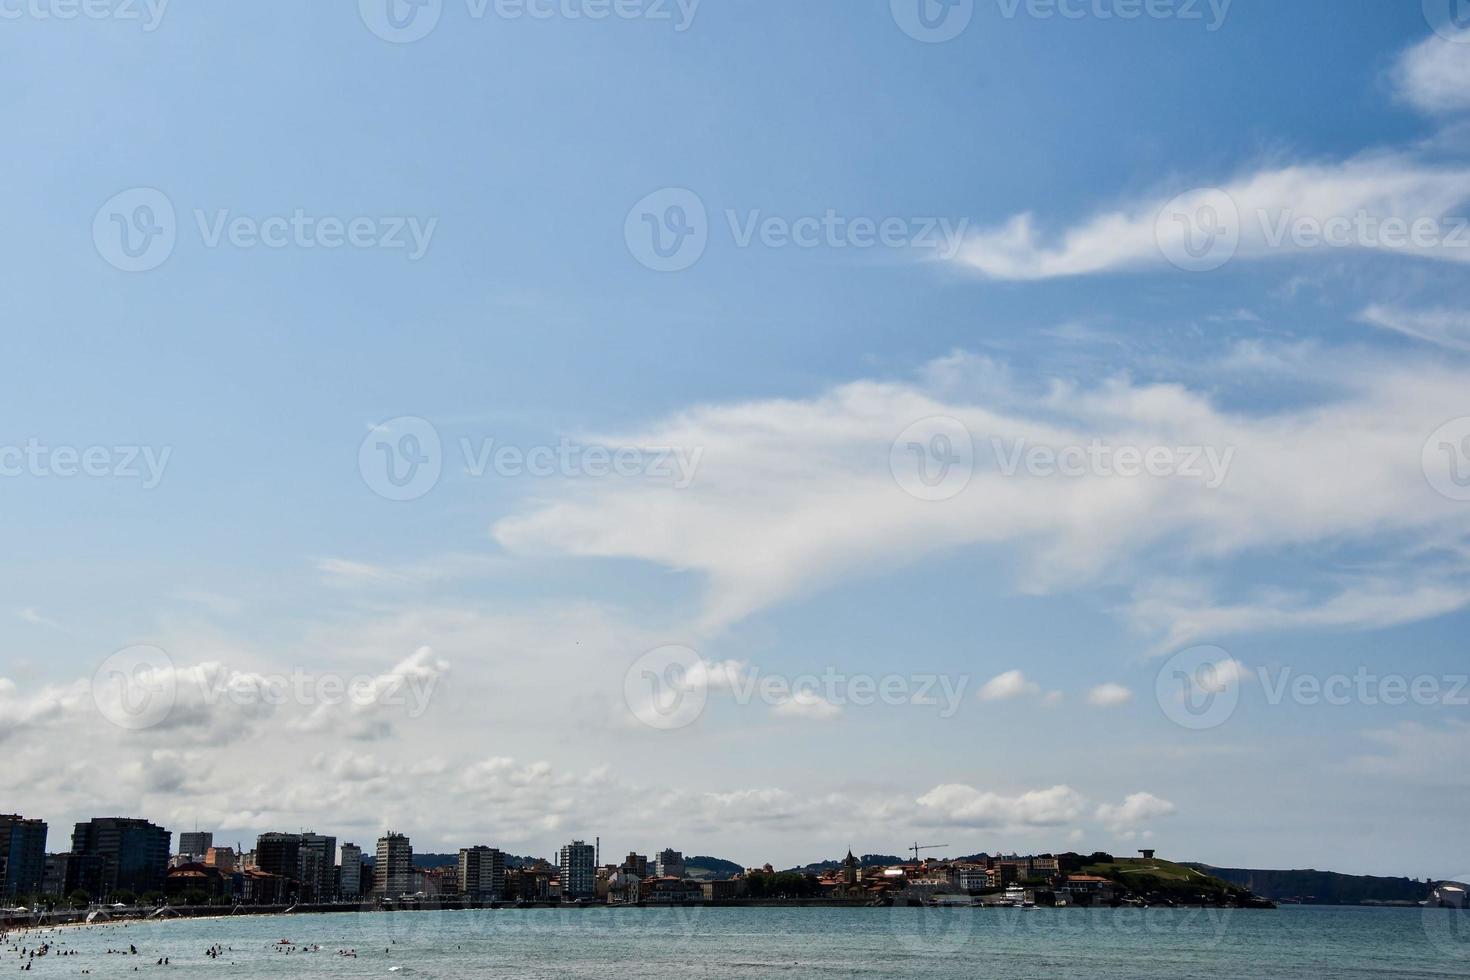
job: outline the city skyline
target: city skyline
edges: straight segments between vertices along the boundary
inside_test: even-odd
[[[899,3],[814,0],[774,13],[711,0],[604,18],[514,17],[453,3],[396,28],[360,4],[259,3],[217,11],[144,4],[145,20],[8,18],[0,72],[14,84],[11,235],[0,237],[0,265],[11,279],[0,403],[0,512],[8,561],[0,569],[0,744],[11,809],[64,829],[110,812],[213,833],[216,847],[307,829],[372,853],[390,828],[437,854],[477,845],[550,858],[579,837],[782,866],[911,841],[1125,853],[1144,848],[1211,865],[1470,880],[1460,829],[1470,737],[1470,311],[1470,29],[1420,3],[1167,3],[1128,16],[1046,15],[1041,4],[966,3],[943,37]]]

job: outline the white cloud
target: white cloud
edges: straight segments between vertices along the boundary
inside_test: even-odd
[[[987,682],[979,689],[978,696],[981,701],[996,701],[1013,699],[1024,696],[1041,694],[1040,685],[1028,680],[1021,670],[1011,670],[998,675]]]
[[[813,720],[832,720],[841,714],[841,707],[830,703],[814,692],[803,690],[797,690],[787,699],[773,706],[772,713],[780,717]]]
[[[32,607],[26,607],[17,611],[18,618],[32,625],[42,626],[62,632],[67,632],[63,626],[54,620],[41,614]]]
[[[1402,96],[1418,109],[1431,113],[1442,113],[1470,110],[1470,27],[1459,31],[1452,37],[1433,35],[1406,50],[1400,57],[1395,74]]]
[[[1457,611],[1470,603],[1470,582],[1463,569],[1426,569],[1405,570],[1401,578],[1391,579],[1375,575],[1362,576],[1358,581],[1345,581],[1327,596],[1268,589],[1239,602],[1221,603],[1199,594],[1187,597],[1178,592],[1153,593],[1145,589],[1135,599],[1130,611],[1136,623],[1162,634],[1154,652],[1162,652],[1232,634],[1311,629],[1342,630],[1375,629],[1429,619]]]
[[[1121,685],[1114,683],[1105,683],[1091,689],[1088,694],[1088,702],[1094,706],[1103,707],[1112,707],[1124,704],[1132,700],[1133,696],[1132,691]]]
[[[431,648],[425,645],[381,675],[350,679],[345,698],[323,697],[298,724],[299,730],[314,732],[334,732],[356,740],[382,738],[392,734],[395,721],[421,717],[428,710],[436,687],[451,668],[448,662],[435,656]]]
[[[1173,803],[1147,792],[1139,792],[1128,795],[1119,805],[1103,804],[1097,808],[1096,818],[1115,832],[1136,831],[1139,825],[1175,813],[1177,808]]]
[[[1457,350],[1470,350],[1470,310],[1435,309],[1411,311],[1373,304],[1359,314],[1360,321],[1422,341]]]
[[[1309,250],[1322,254],[1340,254],[1348,249],[1392,248],[1399,254],[1459,262],[1470,262],[1470,249],[1454,246],[1450,227],[1470,195],[1470,169],[1430,165],[1406,156],[1379,154],[1328,164],[1298,164],[1250,173],[1220,185],[1238,213],[1238,222],[1225,214],[1222,227],[1239,227],[1238,260],[1283,257]],[[1187,188],[1176,188],[1085,219],[1052,235],[1042,233],[1033,214],[1017,214],[1003,226],[972,235],[955,260],[989,277],[1006,280],[1038,280],[1167,265],[1160,238],[1172,246],[1184,231],[1161,218],[1177,193]],[[1360,234],[1355,226],[1348,231],[1344,247],[1317,244],[1308,236],[1278,233],[1296,226],[1282,221],[1324,223],[1364,215],[1372,234]],[[1443,224],[1439,237],[1414,240],[1385,232],[1384,223],[1390,219],[1428,219]]]
[[[1022,592],[1051,593],[1103,581],[1134,587],[1129,619],[1168,646],[1243,632],[1283,628],[1369,628],[1443,614],[1470,603],[1470,558],[1433,566],[1416,559],[1382,574],[1333,566],[1294,594],[1266,593],[1221,601],[1200,588],[1188,593],[1137,576],[1171,561],[1170,578],[1189,583],[1239,557],[1351,545],[1385,547],[1389,554],[1439,546],[1463,533],[1464,510],[1427,487],[1420,461],[1425,439],[1447,419],[1463,414],[1470,369],[1407,357],[1323,355],[1311,358],[1314,382],[1331,393],[1314,403],[1250,412],[1222,408],[1209,395],[1178,383],[1139,384],[1117,377],[1084,388],[1059,378],[1048,392],[1017,391],[994,362],[962,355],[943,358],[913,382],[856,381],[811,398],[700,407],[610,444],[704,446],[706,450],[699,483],[683,491],[659,490],[612,481],[586,481],[549,491],[493,528],[494,537],[515,554],[629,557],[703,575],[706,587],[699,629],[712,632],[764,608],[855,575],[892,571],[931,556],[965,548],[1014,549]],[[1218,487],[1197,479],[1028,476],[1003,472],[996,457],[1020,446],[1088,446],[1095,441],[1108,446],[1209,447],[1231,457]],[[937,416],[958,420],[973,436],[976,470],[962,493],[938,504],[911,497],[895,480],[889,450],[912,422]],[[1296,358],[1284,358],[1281,370],[1301,370]]]
[[[1073,821],[1082,815],[1086,806],[1085,798],[1070,787],[1063,785],[1023,793],[1017,796],[1006,796],[960,784],[947,784],[936,787],[917,800],[921,819],[936,825],[982,828],[994,828],[1061,825]]]

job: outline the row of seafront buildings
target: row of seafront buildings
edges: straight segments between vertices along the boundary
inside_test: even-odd
[[[631,854],[621,867],[599,868],[599,846],[576,840],[560,848],[557,862],[516,859],[495,848],[479,846],[460,848],[457,864],[434,868],[417,867],[409,837],[391,831],[377,840],[375,850],[367,856],[358,845],[314,832],[271,832],[258,835],[254,848],[216,846],[211,831],[180,832],[175,852],[172,832],[141,818],[99,817],[75,825],[67,851],[47,852],[48,826],[44,820],[0,813],[0,897],[7,902],[105,902],[159,899],[195,904],[230,902],[259,905],[353,903],[371,899],[456,898],[475,902],[589,900],[606,895],[610,880],[620,873],[683,882],[685,870],[681,853],[665,849],[654,862]]]
[[[1105,879],[1064,872],[1056,856],[978,855],[962,861],[928,860],[892,865],[863,865],[850,853],[839,868],[817,875],[750,868],[726,880],[693,880],[687,875],[683,854],[670,848],[651,858],[631,852],[619,863],[602,864],[599,843],[572,840],[558,850],[555,861],[516,858],[488,845],[460,848],[455,864],[425,868],[417,866],[409,837],[392,831],[379,838],[369,856],[356,844],[312,832],[259,834],[253,848],[216,846],[211,831],[181,832],[175,852],[170,831],[139,818],[102,817],[75,824],[68,852],[47,853],[45,821],[0,814],[0,879],[4,900],[110,902],[153,898],[185,904],[237,903],[261,905],[355,903],[372,900],[421,900],[484,903],[682,904],[753,899],[820,899],[878,904],[952,894],[976,895],[1021,886],[1080,904],[1111,901],[1112,884]]]

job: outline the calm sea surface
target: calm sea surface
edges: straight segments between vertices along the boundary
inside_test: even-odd
[[[764,909],[606,909],[332,914],[118,924],[9,936],[0,970],[15,970],[22,962],[13,946],[47,940],[78,955],[39,958],[27,976],[122,976],[164,969],[155,962],[166,955],[177,974],[236,978],[347,977],[687,978],[858,977],[940,980],[981,977],[1156,978],[1445,978],[1470,976],[1470,913],[1441,910],[1355,909],[1287,907],[1277,911],[1184,910]],[[215,944],[228,948],[217,960],[204,955]],[[107,953],[132,943],[139,955]]]

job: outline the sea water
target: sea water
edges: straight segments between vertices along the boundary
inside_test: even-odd
[[[75,950],[77,955],[39,957],[29,975],[123,977],[166,969],[176,974],[262,980],[292,977],[539,978],[728,978],[857,977],[944,980],[981,977],[1176,978],[1461,978],[1470,976],[1470,913],[1447,910],[1286,906],[1276,911],[1211,909],[617,908],[342,913],[115,923],[9,936],[0,970],[15,970],[25,962],[11,946],[52,942],[56,951]],[[205,955],[212,946],[225,947],[217,959]],[[139,954],[106,952],[132,945]]]

